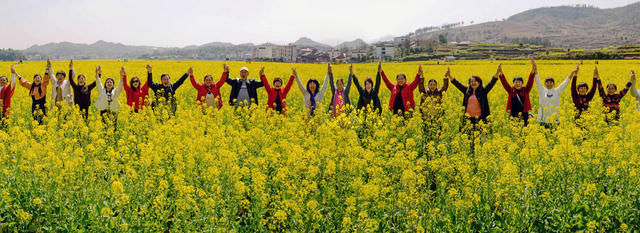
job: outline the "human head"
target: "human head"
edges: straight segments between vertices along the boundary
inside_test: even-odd
[[[278,78],[275,78],[273,81],[273,85],[275,89],[280,89],[282,85],[282,81],[283,83],[282,79]]]
[[[310,79],[307,83],[306,88],[307,86],[307,91],[311,94],[316,94],[318,92],[319,82],[315,79]]]
[[[242,67],[240,70],[240,76],[242,80],[246,81],[246,80],[248,77],[249,73],[249,69],[246,67]]]
[[[336,80],[336,88],[339,90],[344,90],[344,83],[343,79],[340,78]]]
[[[79,87],[80,86],[84,86],[86,83],[86,79],[84,75],[83,74],[79,74],[81,75],[78,75],[77,79]]]
[[[518,76],[513,79],[513,84],[514,88],[519,90],[520,89],[522,88],[524,81],[523,83],[523,78]]]
[[[437,81],[434,79],[430,79],[428,82],[428,89],[431,91],[435,91],[437,88]]]
[[[139,88],[140,86],[140,81],[138,77],[136,76],[135,76],[131,78],[130,82],[130,86],[134,88]]]
[[[211,75],[207,74],[204,78],[204,84],[207,86],[211,86],[213,83],[213,79]]]
[[[0,87],[2,87],[7,86],[8,80],[9,79],[5,76],[0,76]]]
[[[551,89],[555,87],[555,80],[551,77],[547,77],[545,80],[545,86],[547,89]]]
[[[470,77],[469,82],[469,86],[474,90],[480,87],[482,87],[482,80],[479,76],[473,75],[475,76]]]
[[[170,76],[167,74],[163,74],[162,73],[161,78],[162,85],[167,86],[169,86],[170,83],[169,82]]]
[[[586,94],[588,90],[588,85],[586,83],[582,82],[577,85],[577,90],[580,95],[586,95]]]
[[[107,78],[105,82],[105,87],[108,91],[109,90],[113,89],[114,85],[114,79],[112,78]]]
[[[611,83],[610,82],[607,86],[607,91],[608,95],[614,95],[617,90],[617,86],[615,84]]]
[[[66,76],[66,73],[64,71],[60,70],[61,71],[57,71],[56,75],[56,79],[59,81],[63,80]]]
[[[34,84],[39,85],[40,85],[42,81],[42,76],[41,78],[40,74],[35,74],[33,79]]]
[[[406,82],[406,76],[404,74],[400,73],[401,74],[398,74],[396,78],[397,78],[397,83],[399,86],[403,86]]]
[[[367,92],[371,92],[373,89],[373,80],[369,77],[367,77],[364,82],[365,86],[366,93]]]

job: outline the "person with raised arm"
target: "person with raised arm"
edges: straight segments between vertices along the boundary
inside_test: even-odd
[[[153,77],[150,65],[147,68],[148,76],[147,83],[148,81],[149,88],[153,90],[155,94],[155,99],[152,104],[152,108],[154,109],[161,105],[168,106],[172,115],[175,115],[177,108],[177,104],[175,95],[176,90],[181,86],[188,77],[188,72],[183,74],[181,78],[174,83],[170,83],[170,76],[166,73],[161,75],[161,83],[154,83],[152,77]],[[190,67],[189,70],[193,70]]]
[[[73,99],[75,104],[78,105],[80,111],[85,120],[88,119],[89,106],[91,105],[91,93],[92,89],[96,87],[96,83],[95,81],[88,85],[86,85],[86,79],[85,75],[81,74],[77,76],[77,84],[74,80],[76,74],[73,65],[73,60],[71,60],[69,64],[69,83],[73,90]]]
[[[424,76],[419,80],[418,87],[419,91],[421,94],[421,103],[420,110],[424,116],[441,116],[444,112],[442,108],[442,97],[444,92],[448,90],[450,75],[450,68],[448,68],[444,76],[443,81],[442,87],[438,88],[437,80],[433,79],[429,79],[427,89],[425,88],[424,83]]]
[[[240,78],[231,79],[229,78],[226,79],[226,83],[232,87],[229,99],[229,104],[236,107],[248,107],[252,104],[258,104],[257,88],[263,87],[264,85],[263,81],[258,81],[254,79],[249,79],[249,69],[246,67],[242,67],[240,70]]]
[[[20,82],[21,86],[22,86],[29,90],[29,95],[32,99],[32,106],[31,111],[33,119],[37,121],[39,124],[43,124],[43,117],[46,116],[47,111],[46,106],[46,94],[47,86],[51,77],[49,72],[51,64],[48,60],[47,65],[44,77],[40,76],[40,74],[35,74],[32,83],[21,77],[18,73],[14,71]]]
[[[589,92],[589,87],[586,83],[582,82],[576,85],[577,77],[579,70],[580,69],[576,68],[576,72],[573,74],[571,86],[571,92],[572,98],[574,105],[578,112],[577,113],[574,119],[579,119],[583,112],[587,110],[589,106],[589,102],[594,98],[595,92],[597,88],[597,78],[594,76],[591,90]]]
[[[329,65],[329,79],[332,95],[331,100],[331,104],[329,107],[329,111],[331,111],[334,117],[338,117],[341,114],[346,113],[348,105],[351,105],[349,94],[351,83],[351,74],[349,74],[347,82],[345,87],[344,80],[341,78],[336,80],[335,86],[333,80],[333,74],[330,62]]]
[[[7,120],[9,119],[10,111],[11,99],[14,93],[15,89],[15,78],[17,74],[13,65],[11,67],[11,83],[6,76],[0,76],[0,105],[2,108],[0,115],[0,128],[7,128]]]
[[[52,92],[51,97],[52,101],[51,105],[52,107],[57,106],[61,106],[66,103],[70,106],[73,106],[74,102],[72,94],[73,94],[69,81],[65,79],[66,73],[61,70],[56,72],[55,79],[50,79],[52,87]],[[49,74],[53,74],[53,71],[50,60],[49,58],[47,62],[48,64],[48,68]]]
[[[268,96],[267,110],[271,109],[281,114],[284,113],[286,114],[286,97],[294,81],[294,79],[297,74],[295,68],[292,68],[292,74],[289,79],[285,87],[282,88],[283,83],[282,79],[278,78],[274,79],[271,87],[264,73],[264,67],[262,67],[260,71],[260,78],[263,83]]]
[[[468,86],[461,84],[455,77],[451,76],[451,83],[464,94],[462,105],[464,108],[463,123],[461,129],[463,128],[467,121],[468,121],[475,127],[479,121],[487,123],[487,119],[490,115],[490,108],[488,100],[488,95],[498,80],[501,69],[501,64],[500,64],[496,73],[491,80],[486,86],[483,86],[483,80],[478,76],[474,75],[468,79]]]
[[[359,93],[359,97],[357,105],[357,110],[367,109],[372,110],[380,114],[381,112],[381,103],[379,97],[379,92],[381,80],[381,73],[380,75],[381,67],[381,62],[379,62],[376,76],[375,85],[372,79],[368,76],[364,81],[364,89],[360,84],[353,70],[352,64],[349,69],[350,74],[357,89]]]
[[[107,78],[103,86],[101,79],[101,68],[99,65],[96,69],[96,80],[97,86],[98,96],[96,100],[95,106],[100,112],[102,119],[105,124],[110,120],[114,125],[117,119],[117,113],[120,108],[120,103],[118,99],[119,95],[122,91],[123,87],[122,83],[115,87],[115,80],[112,78]],[[123,66],[120,71],[120,76],[126,76],[126,72]]]
[[[321,88],[319,82],[315,79],[310,79],[307,81],[306,90],[297,74],[295,72],[296,82],[302,94],[303,94],[305,107],[308,111],[309,116],[315,116],[315,111],[321,103],[328,86],[329,78],[329,73],[326,75]]]
[[[385,74],[383,69],[381,67],[381,75],[384,82],[386,86],[391,92],[391,96],[389,102],[389,109],[396,115],[404,115],[406,111],[414,110],[415,106],[414,96],[413,91],[417,88],[419,79],[423,76],[422,66],[420,65],[414,81],[410,83],[407,83],[406,75],[399,73],[396,77],[397,83],[395,84],[391,83]]]
[[[508,95],[507,103],[506,108],[506,112],[510,114],[513,119],[518,119],[524,122],[525,128],[528,124],[529,116],[529,112],[531,109],[530,97],[530,92],[533,88],[534,78],[537,73],[537,66],[534,60],[531,60],[532,68],[527,83],[523,87],[524,81],[522,77],[516,76],[513,80],[513,86],[508,83],[501,67],[499,67],[499,78],[503,87],[507,91]]]
[[[221,77],[219,81],[214,83],[212,75],[205,75],[203,83],[198,83],[195,79],[191,69],[190,77],[190,81],[192,85],[197,91],[197,102],[198,106],[209,107],[215,106],[217,109],[221,109],[223,105],[222,98],[220,94],[220,89],[224,84],[229,74],[229,67],[225,64],[223,64],[223,72]]]
[[[558,87],[555,87],[555,80],[551,77],[547,77],[543,85],[540,78],[539,73],[536,72],[535,79],[536,84],[536,88],[538,92],[539,98],[539,108],[538,112],[537,121],[545,126],[545,128],[551,128],[558,123],[560,103],[561,99],[560,100],[561,95],[565,89],[568,85],[571,78],[576,75],[579,69],[579,66],[576,67],[564,80]]]
[[[122,78],[122,85],[124,89],[127,99],[127,105],[134,108],[134,112],[138,113],[143,107],[147,103],[146,99],[149,93],[149,89],[148,80],[145,84],[141,86],[141,80],[136,76],[132,77],[129,83],[127,83],[127,77],[125,74]],[[146,67],[149,74],[151,71],[151,66],[147,65]]]
[[[640,89],[639,91],[636,87],[636,80],[635,73],[632,69],[631,74],[632,83],[631,92],[632,96],[634,96],[638,102],[637,105],[636,110],[640,110]]]
[[[594,71],[594,75],[597,79],[597,82],[599,94],[603,101],[603,105],[609,110],[606,113],[606,117],[605,119],[607,123],[617,122],[620,118],[620,102],[630,89],[634,80],[634,74],[632,76],[623,89],[617,92],[617,86],[612,83],[608,83],[606,93],[602,85],[597,66]]]

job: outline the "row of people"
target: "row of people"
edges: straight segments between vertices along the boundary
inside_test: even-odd
[[[285,85],[282,79],[276,77],[270,84],[264,73],[264,66],[259,72],[260,80],[249,79],[249,69],[243,66],[240,71],[240,78],[233,79],[229,78],[229,66],[223,65],[223,73],[219,81],[214,82],[212,75],[205,75],[203,84],[196,81],[191,67],[178,81],[171,83],[169,74],[162,74],[160,83],[153,82],[152,67],[147,65],[147,80],[143,85],[138,77],[133,77],[127,83],[127,74],[123,67],[120,72],[121,80],[116,87],[114,78],[107,78],[103,84],[101,80],[102,71],[100,65],[96,69],[96,80],[88,85],[83,74],[76,76],[72,60],[69,64],[69,78],[65,80],[66,74],[63,70],[55,73],[55,79],[50,78],[54,71],[48,59],[44,76],[35,73],[32,83],[22,78],[12,65],[12,79],[10,85],[6,76],[0,77],[0,99],[2,103],[2,118],[8,118],[11,99],[15,88],[16,75],[21,85],[29,90],[29,95],[32,99],[32,112],[35,120],[42,122],[42,116],[46,114],[46,99],[47,85],[51,83],[51,107],[77,104],[86,119],[91,103],[91,91],[97,87],[98,95],[95,105],[102,115],[108,114],[113,115],[121,108],[118,98],[123,89],[126,94],[127,104],[137,112],[144,107],[149,105],[154,108],[162,104],[169,107],[171,113],[175,113],[177,106],[175,95],[178,88],[189,78],[192,85],[197,91],[197,103],[202,106],[223,107],[220,89],[225,83],[231,86],[229,101],[230,106],[241,107],[250,104],[258,104],[257,88],[264,87],[268,97],[267,108],[280,113],[286,112],[286,97],[294,81],[303,95],[305,107],[310,115],[315,115],[316,107],[320,105],[327,89],[327,82],[331,88],[331,96],[328,110],[336,117],[347,112],[347,106],[351,104],[349,93],[353,82],[359,93],[357,109],[368,107],[377,112],[382,111],[379,96],[381,79],[390,91],[389,110],[396,114],[402,114],[415,108],[414,92],[417,87],[421,95],[421,113],[431,115],[441,115],[442,111],[432,111],[442,105],[442,94],[448,90],[449,81],[464,94],[463,103],[466,119],[474,124],[481,121],[485,122],[491,113],[487,96],[499,79],[508,94],[506,110],[512,118],[518,118],[528,125],[531,108],[530,95],[535,80],[539,97],[539,106],[537,120],[547,126],[557,123],[557,116],[560,105],[560,96],[571,79],[571,96],[578,113],[576,117],[587,110],[597,88],[604,104],[613,115],[608,121],[619,119],[619,103],[629,90],[640,102],[640,93],[635,88],[635,73],[631,71],[631,79],[619,93],[615,84],[608,84],[605,91],[601,83],[597,67],[594,71],[594,76],[591,91],[586,83],[576,83],[579,70],[578,65],[563,82],[556,88],[554,78],[546,78],[543,84],[539,77],[535,60],[531,61],[532,67],[526,85],[522,77],[515,77],[509,84],[500,64],[490,82],[484,86],[481,77],[475,76],[469,78],[467,87],[452,76],[449,68],[445,73],[442,87],[438,88],[437,80],[430,79],[425,89],[423,69],[420,65],[414,80],[409,84],[405,74],[396,74],[396,84],[389,80],[382,68],[382,63],[378,64],[375,83],[370,77],[366,78],[362,87],[351,66],[346,82],[340,78],[334,81],[333,71],[330,63],[322,87],[316,79],[310,79],[304,86],[295,69]],[[155,92],[154,99],[149,103],[149,88]]]

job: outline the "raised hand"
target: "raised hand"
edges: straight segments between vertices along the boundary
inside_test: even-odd
[[[594,77],[598,80],[600,80],[599,73],[597,67],[595,67],[594,72]]]
[[[265,67],[261,67],[260,72],[259,70],[259,75],[262,76],[264,76],[264,71]]]
[[[353,67],[352,63],[349,67],[349,73],[352,74],[353,74]]]
[[[502,63],[500,63],[498,67],[495,75],[493,76],[496,77],[497,77],[501,74],[503,74],[502,67]]]
[[[331,63],[328,63],[328,73],[332,73],[332,70]]]
[[[70,70],[73,69],[73,60],[71,59],[69,64],[69,68]]]
[[[537,64],[536,64],[534,59],[532,57],[531,61],[532,65],[532,73],[536,73],[538,72],[537,69]]]
[[[419,64],[418,74],[421,79],[422,79],[424,78],[422,66],[420,65]]]
[[[102,67],[98,66],[96,68],[96,74],[101,74],[101,68]]]
[[[148,73],[152,73],[152,67],[151,66],[147,64],[146,67]]]
[[[635,81],[636,77],[635,76],[635,72],[632,70],[631,69],[630,78],[631,82]]]
[[[17,74],[16,69],[15,71],[15,67],[13,64],[11,67],[11,73],[13,74]]]
[[[446,73],[445,74],[445,78],[451,78],[450,69],[448,66]]]
[[[121,67],[120,74],[122,77],[125,76],[126,76],[126,72],[124,67]]]
[[[223,64],[224,73],[225,72],[229,72],[229,67],[225,64]]]
[[[296,68],[292,68],[292,74],[296,77],[297,77],[297,73]]]
[[[187,72],[190,76],[193,76],[193,67],[190,67]]]
[[[382,62],[381,60],[378,64],[377,69],[378,72],[382,71],[382,67],[381,66]]]
[[[47,59],[47,69],[51,68],[52,67],[51,62],[49,56]]]

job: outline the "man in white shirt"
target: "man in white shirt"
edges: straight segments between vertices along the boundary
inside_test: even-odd
[[[555,80],[552,78],[546,78],[544,85],[543,85],[537,72],[535,78],[536,86],[539,96],[539,109],[538,114],[537,121],[543,124],[547,127],[549,127],[553,124],[557,124],[558,122],[559,113],[558,108],[560,108],[560,97],[565,88],[567,87],[570,79],[578,72],[578,68],[577,68],[571,72],[571,74],[557,87],[555,87]]]

